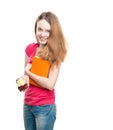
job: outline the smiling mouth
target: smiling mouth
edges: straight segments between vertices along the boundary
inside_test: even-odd
[[[41,39],[43,38],[39,39],[42,41],[46,41],[46,39]]]
[[[44,42],[48,40],[45,38],[41,38],[40,36],[40,41]]]

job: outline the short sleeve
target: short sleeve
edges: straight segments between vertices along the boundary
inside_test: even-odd
[[[26,46],[28,47],[25,48],[25,52],[28,57],[30,57],[34,49],[34,47],[35,43],[32,43]]]
[[[40,45],[36,43],[30,43],[30,44],[26,46],[25,51],[26,54],[29,58],[29,63],[33,62],[32,61],[32,57],[35,55],[37,47]]]

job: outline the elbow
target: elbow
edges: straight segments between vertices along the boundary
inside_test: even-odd
[[[55,88],[53,87],[49,88],[49,90],[51,91]]]
[[[49,85],[48,87],[47,85],[47,89],[51,91],[52,89],[53,91],[54,87],[53,85]]]
[[[43,83],[45,84],[41,85],[41,86],[46,89],[50,90],[50,91],[54,89],[55,85],[55,82],[51,82],[51,80],[45,80],[47,81]]]
[[[47,89],[51,91],[52,90],[53,90],[55,85],[51,83],[48,83],[46,87]]]

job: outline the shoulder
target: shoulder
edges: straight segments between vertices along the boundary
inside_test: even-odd
[[[27,45],[26,48],[27,49],[31,49],[37,47],[38,47],[38,43],[31,43]]]
[[[26,54],[29,56],[39,45],[38,43],[31,43],[27,45],[25,49]]]

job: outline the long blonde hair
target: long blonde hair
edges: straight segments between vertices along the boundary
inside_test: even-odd
[[[50,36],[48,39],[48,40],[47,44],[40,49],[37,54],[40,57],[44,59],[48,60],[53,64],[57,65],[62,62],[63,62],[67,53],[67,42],[62,31],[62,29],[60,25],[59,21],[56,15],[51,12],[43,12],[37,19],[35,23],[35,33],[36,35],[37,22],[43,19],[44,19],[49,23],[51,27]],[[38,42],[38,39],[37,40]]]

